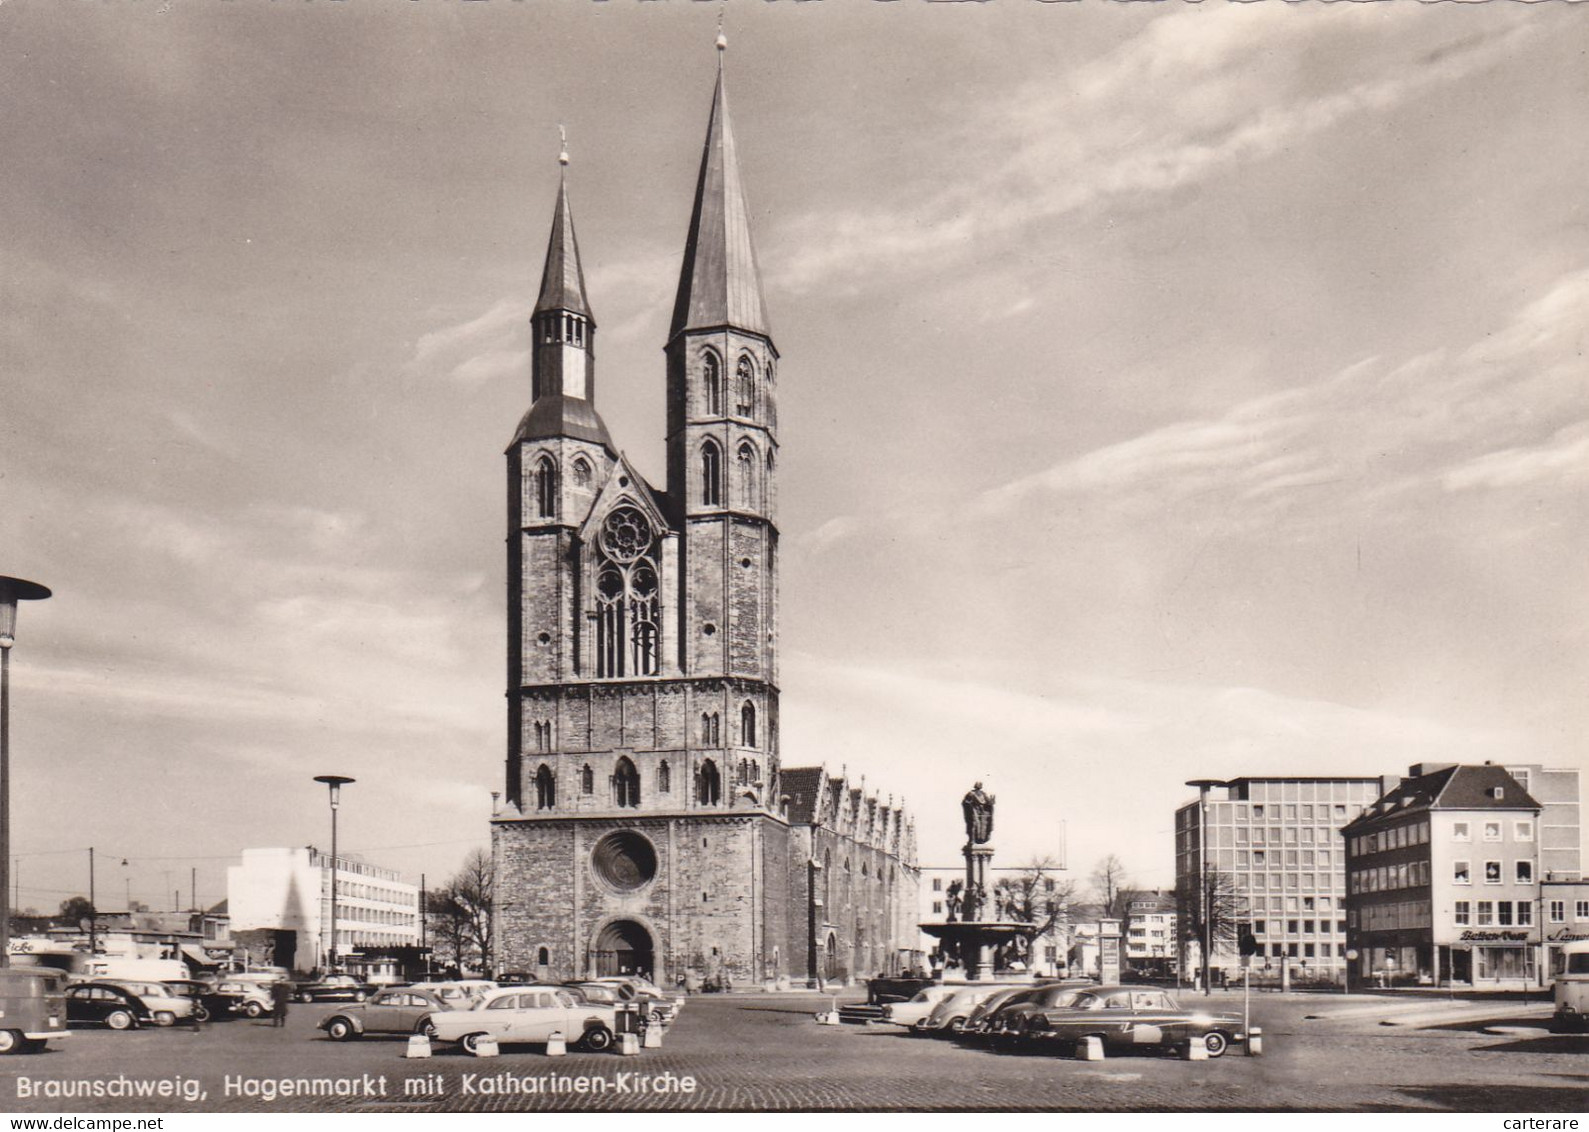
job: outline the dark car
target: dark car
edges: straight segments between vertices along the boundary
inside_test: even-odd
[[[216,982],[196,979],[163,980],[162,985],[169,989],[172,993],[193,1000],[193,1017],[197,1022],[205,1022],[232,1017],[241,998],[238,994],[222,991]]]
[[[177,1014],[165,1007],[172,1000],[148,999],[126,987],[106,982],[83,982],[68,987],[65,994],[68,1023],[102,1024],[113,1030],[127,1030],[143,1025],[169,1026],[175,1022]]]
[[[372,988],[367,984],[347,974],[334,974],[298,983],[293,989],[293,996],[298,1002],[305,1003],[319,1001],[345,1001],[362,1002],[370,995]]]
[[[1005,1032],[1029,1042],[1050,1042],[1073,1049],[1089,1036],[1101,1039],[1106,1050],[1181,1049],[1200,1039],[1210,1058],[1220,1057],[1231,1044],[1247,1040],[1242,1018],[1238,1015],[1184,1010],[1166,991],[1153,988],[1116,986],[1074,992],[1069,999],[1050,1005],[1031,1003],[1017,1010],[1005,1020]]]
[[[368,1035],[392,1035],[433,1034],[430,1015],[451,1010],[454,1006],[432,990],[415,986],[381,989],[364,1002],[341,1008],[323,1018],[317,1025],[333,1040],[345,1041]]]

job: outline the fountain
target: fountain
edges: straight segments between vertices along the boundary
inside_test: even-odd
[[[1031,940],[1039,930],[1035,923],[1003,918],[1004,908],[990,903],[987,873],[994,851],[990,844],[995,798],[984,792],[980,781],[961,800],[968,840],[962,851],[965,861],[965,880],[951,883],[948,895],[948,916],[946,922],[920,924],[921,930],[941,940],[946,958],[956,960],[964,971],[965,982],[975,982],[997,974],[995,956],[1007,954],[1013,945],[1024,944],[1029,952]]]

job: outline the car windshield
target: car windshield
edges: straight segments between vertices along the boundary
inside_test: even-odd
[[[1046,1007],[1072,1007],[1076,1005],[1078,1000],[1083,997],[1096,997],[1089,995],[1085,995],[1070,988],[1053,988],[1043,994],[1039,1002]]]
[[[1075,998],[1067,1004],[1069,1008],[1079,1010],[1098,1010],[1103,1008],[1103,1000],[1096,995],[1084,992],[1076,994]]]

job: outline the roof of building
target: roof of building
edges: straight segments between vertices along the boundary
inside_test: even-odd
[[[1421,776],[1403,778],[1399,784],[1384,794],[1343,828],[1347,830],[1398,814],[1428,810],[1536,810],[1541,807],[1503,767],[1490,765],[1451,765]]]
[[[731,327],[770,338],[770,334],[751,234],[749,211],[738,166],[737,153],[729,119],[722,71],[720,66],[669,334],[670,340],[683,331]]]
[[[790,822],[809,823],[815,820],[825,771],[820,767],[802,767],[798,768],[784,768],[780,775],[782,792],[788,795],[790,800],[788,815]]]
[[[552,310],[562,310],[579,314],[594,322],[587,302],[580,258],[571,213],[567,202],[566,181],[560,179],[552,226],[543,271],[543,278],[534,313]]]
[[[559,394],[547,394],[537,399],[520,421],[513,440],[514,445],[529,440],[560,438],[571,438],[601,445],[615,457],[618,451],[600,415],[591,401]]]

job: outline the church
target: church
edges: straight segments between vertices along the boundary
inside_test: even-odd
[[[689,977],[720,985],[890,974],[917,962],[917,870],[913,822],[902,806],[822,767],[784,767],[780,748],[778,664],[778,354],[769,327],[727,105],[720,36],[717,77],[665,353],[666,481],[657,488],[621,453],[597,410],[596,323],[585,284],[564,175],[560,180],[539,294],[532,313],[531,403],[508,447],[508,741],[503,798],[491,820],[496,881],[495,967],[549,979],[643,972],[664,986]]]

